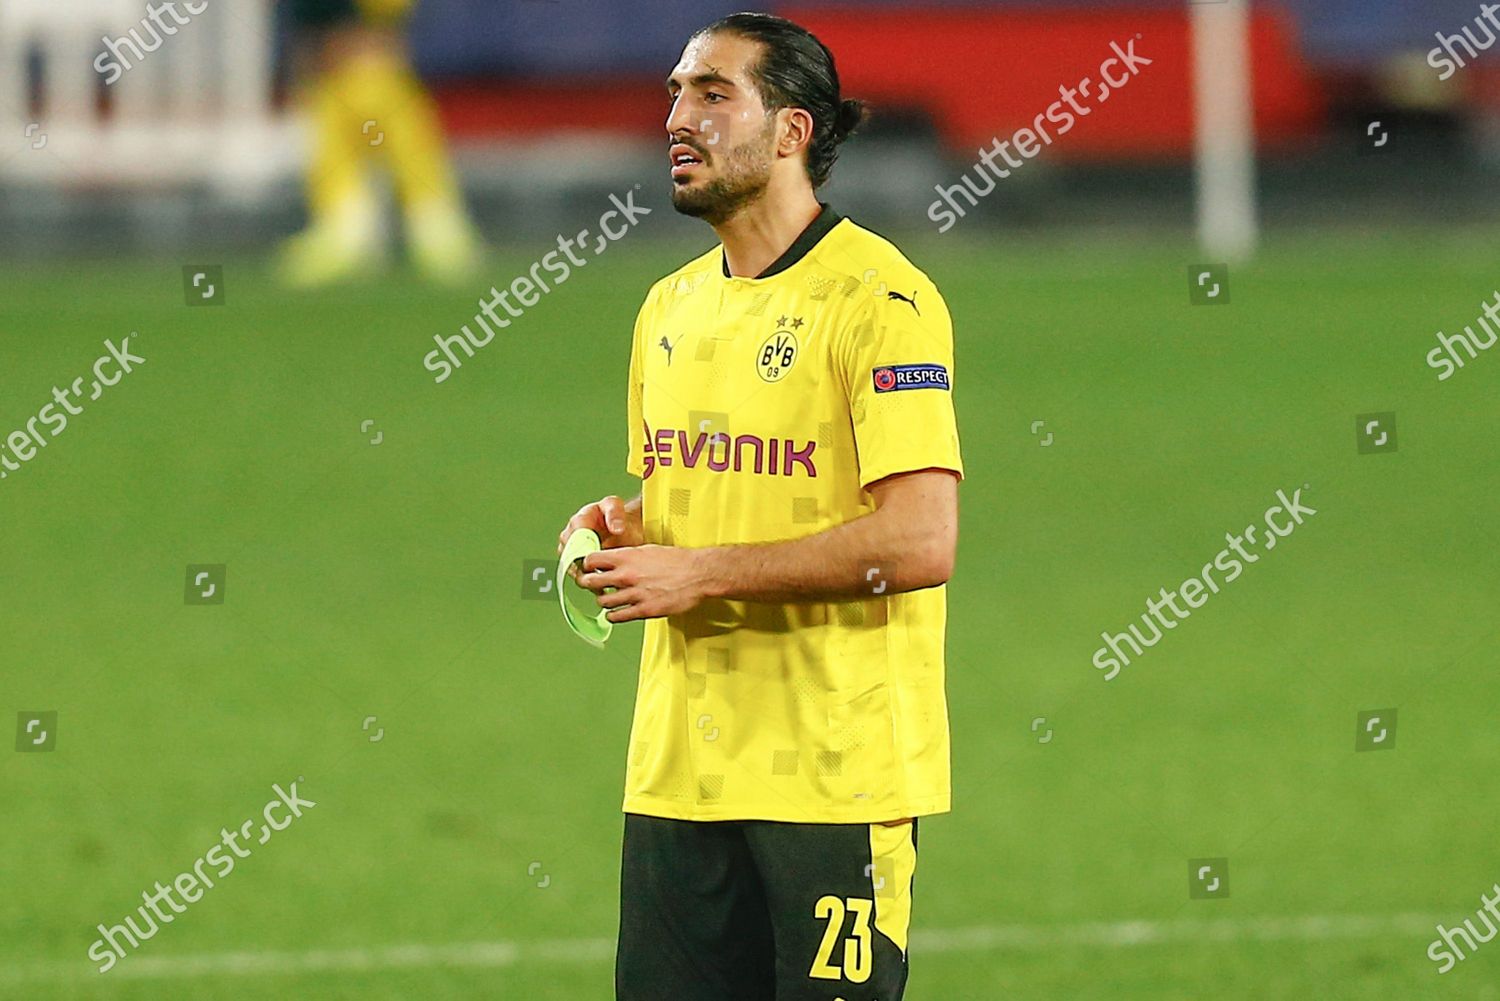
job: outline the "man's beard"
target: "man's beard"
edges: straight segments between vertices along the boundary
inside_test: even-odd
[[[746,206],[760,199],[768,188],[770,177],[769,148],[770,127],[762,134],[722,154],[723,173],[707,183],[697,186],[674,186],[671,196],[674,209],[684,215],[703,219],[711,225],[716,225],[732,217]]]

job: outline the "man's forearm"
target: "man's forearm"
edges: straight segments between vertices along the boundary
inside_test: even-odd
[[[599,595],[598,602],[615,623],[683,614],[709,597],[765,603],[830,602],[859,600],[940,585],[952,575],[958,538],[957,473],[937,467],[883,477],[868,488],[876,510],[805,538],[777,542],[688,547],[641,543],[609,548],[586,556],[578,583]],[[627,505],[639,506],[639,498],[627,503],[610,496],[611,522],[633,521],[638,514],[626,514]]]
[[[878,510],[854,520],[800,539],[768,543],[719,546],[700,549],[708,596],[738,600],[775,603],[855,600],[942,584],[948,578],[937,549],[940,544],[928,526],[890,510]]]

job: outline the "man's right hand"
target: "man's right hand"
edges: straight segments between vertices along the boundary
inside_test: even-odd
[[[597,533],[604,549],[644,545],[645,540],[641,516],[641,501],[639,497],[627,502],[616,496],[611,495],[583,507],[570,519],[558,539],[558,553],[561,554],[565,541],[571,533],[580,528],[589,528]]]

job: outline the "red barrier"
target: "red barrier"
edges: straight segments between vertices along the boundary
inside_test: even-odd
[[[1049,156],[1068,158],[1114,157],[1181,158],[1191,153],[1194,131],[1187,5],[1173,9],[1081,11],[1028,11],[984,9],[791,9],[783,12],[816,33],[837,55],[844,92],[884,107],[926,111],[951,152],[963,156],[1030,124],[1059,99],[1059,87],[1076,87],[1086,76],[1095,82],[1093,98],[1076,97],[1091,112],[1049,150]],[[637,137],[661,134],[669,105],[659,79],[635,78],[604,82],[459,85],[439,90],[444,119],[451,133],[461,137],[513,135],[533,139],[559,130],[615,133]],[[1262,147],[1293,142],[1317,131],[1323,122],[1324,98],[1316,80],[1296,49],[1291,21],[1282,13],[1256,8],[1250,24],[1256,128]],[[1111,41],[1151,63],[1098,103],[1100,65],[1112,56]],[[1109,70],[1118,80],[1122,68],[1117,62]]]
[[[844,92],[881,104],[927,109],[946,141],[958,150],[978,149],[1029,124],[1059,98],[1059,86],[1075,87],[1084,77],[1100,80],[1099,66],[1112,55],[1111,41],[1151,61],[1053,148],[1049,156],[1182,156],[1192,153],[1193,119],[1189,17],[1185,6],[1173,9],[1079,11],[832,9],[788,10],[784,15],[808,27],[836,54]],[[1258,7],[1252,14],[1250,39],[1256,128],[1263,145],[1305,137],[1321,124],[1325,102],[1313,77],[1296,48],[1289,18]]]
[[[471,83],[440,85],[435,89],[444,126],[449,135],[464,138],[515,136],[526,141],[537,141],[557,132],[584,132],[617,134],[635,139],[660,136],[665,147],[668,102],[664,82],[671,66],[664,68],[659,79],[635,78],[579,82]]]

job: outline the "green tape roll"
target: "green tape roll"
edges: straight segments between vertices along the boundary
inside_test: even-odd
[[[588,529],[578,529],[566,539],[557,570],[557,588],[563,616],[570,629],[583,640],[596,648],[603,649],[605,642],[611,634],[613,625],[607,618],[607,609],[599,608],[597,615],[589,615],[575,609],[571,606],[564,592],[564,587],[571,582],[567,572],[570,565],[603,548],[597,533]]]

